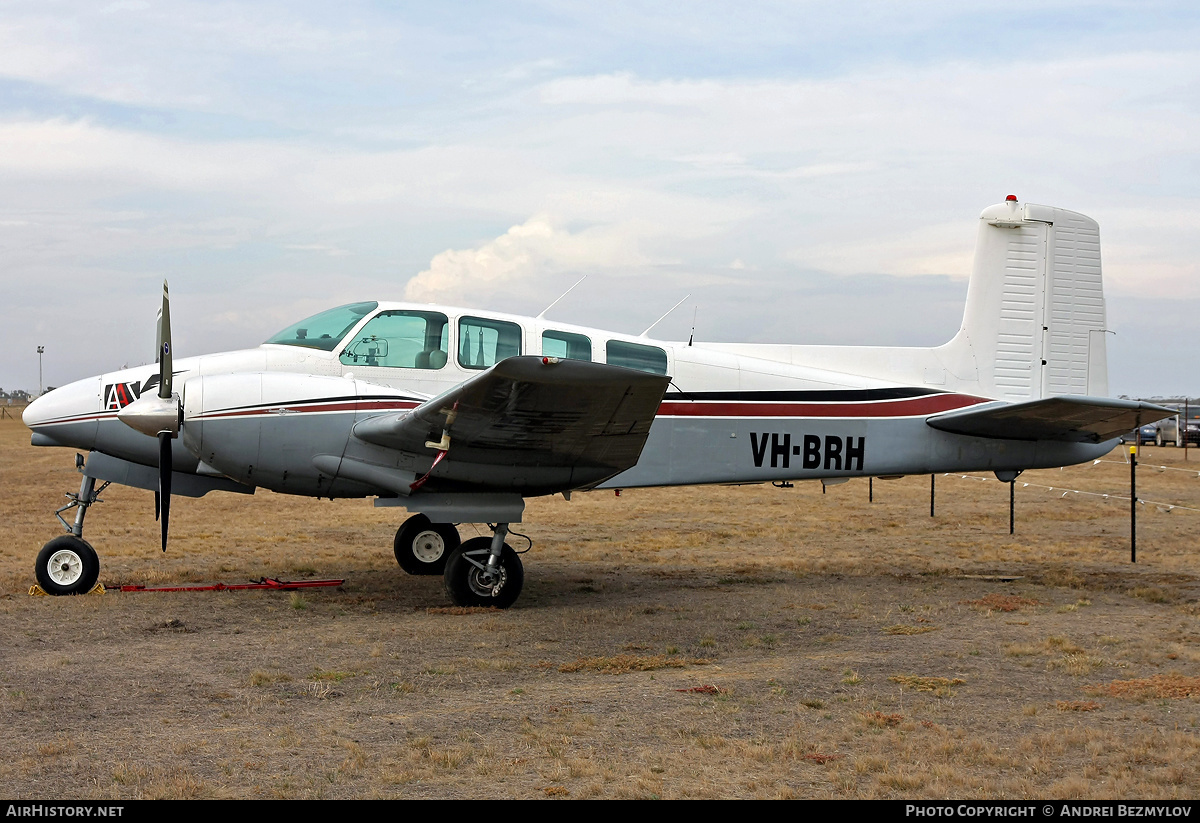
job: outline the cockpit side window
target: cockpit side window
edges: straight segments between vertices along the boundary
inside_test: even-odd
[[[379,312],[347,343],[340,356],[340,361],[346,365],[370,366],[432,370],[442,368],[448,360],[449,322],[445,315],[437,312],[401,310]]]
[[[668,363],[665,351],[657,347],[637,344],[614,340],[609,340],[606,345],[607,363],[628,368],[666,376]]]
[[[465,368],[476,369],[488,368],[503,359],[521,354],[522,329],[520,325],[511,322],[475,317],[462,317],[459,322],[459,337],[458,352],[459,364]]]
[[[290,345],[328,351],[333,351],[345,335],[366,315],[378,308],[377,302],[363,302],[343,306],[326,311],[308,318],[288,327],[266,341],[267,344]]]
[[[542,354],[546,356],[590,361],[592,357],[591,342],[589,338],[581,334],[552,330],[545,330],[542,335]]]

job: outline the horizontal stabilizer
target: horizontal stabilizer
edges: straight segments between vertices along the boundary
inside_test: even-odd
[[[1140,426],[1176,415],[1175,410],[1144,402],[1080,396],[1057,396],[1039,400],[954,411],[933,416],[926,420],[928,425],[943,431],[981,437],[1029,441],[1038,440],[1096,443],[1115,438]]]
[[[598,483],[636,464],[670,378],[605,364],[574,360],[523,356],[505,359],[492,368],[408,412],[381,415],[361,421],[353,429],[354,436],[363,441],[412,454],[431,457],[443,450],[447,455],[434,472],[434,477],[515,487],[565,490]]]

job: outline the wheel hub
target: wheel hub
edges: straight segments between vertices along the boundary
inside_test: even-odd
[[[472,592],[481,597],[495,597],[499,595],[507,579],[507,574],[505,568],[501,567],[494,574],[473,567],[468,575],[468,583]]]
[[[441,535],[431,530],[422,532],[412,541],[413,555],[420,561],[424,563],[433,563],[440,559],[445,551],[445,542]]]
[[[83,572],[83,563],[79,555],[72,551],[66,550],[60,550],[53,554],[47,564],[47,571],[52,580],[59,585],[68,586],[79,580]]]

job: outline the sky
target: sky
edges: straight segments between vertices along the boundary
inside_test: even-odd
[[[1100,223],[1109,326],[1110,393],[1134,396],[1200,394],[1200,333],[1200,7],[1193,3],[964,2],[588,3],[185,2],[5,0],[0,15],[0,388],[37,391],[39,345],[45,386],[152,360],[161,280],[169,280],[176,357],[253,346],[294,321],[334,305],[361,300],[417,300],[536,315],[584,274],[588,278],[549,312],[559,321],[637,333],[686,296],[652,336],[696,340],[924,346],[948,341],[961,321],[979,211],[1008,196],[1085,213]]]

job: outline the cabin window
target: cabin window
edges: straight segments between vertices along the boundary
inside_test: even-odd
[[[432,370],[442,368],[448,360],[449,324],[446,315],[436,312],[397,310],[381,312],[370,320],[354,337],[342,351],[340,361],[347,365],[370,366]]]
[[[344,336],[368,314],[377,308],[378,302],[363,302],[343,306],[326,311],[308,318],[288,327],[265,342],[269,344],[289,345],[331,351],[336,348]]]
[[[546,330],[542,336],[542,354],[545,356],[588,361],[592,360],[591,342],[589,338],[580,334],[560,331]]]
[[[608,364],[620,366],[641,371],[663,375],[667,375],[667,357],[665,351],[656,347],[613,340],[609,340],[606,345],[606,360]]]
[[[465,368],[478,369],[487,368],[504,359],[521,354],[522,329],[520,325],[511,322],[475,317],[462,317],[459,322],[459,343],[458,352],[459,364]]]

